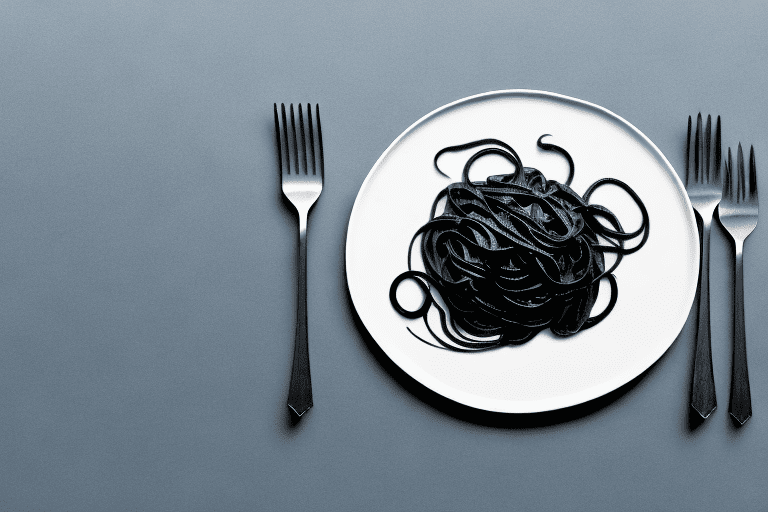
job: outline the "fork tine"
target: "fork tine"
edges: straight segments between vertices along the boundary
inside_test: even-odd
[[[733,200],[733,191],[732,180],[733,176],[732,169],[732,162],[731,151],[728,147],[728,157],[725,163],[724,175],[723,184],[723,200]]]
[[[720,183],[721,177],[721,161],[722,157],[721,136],[721,125],[720,116],[718,115],[716,122],[714,148],[714,156],[715,160],[714,165],[714,180],[718,183]]]
[[[313,127],[311,105],[308,102],[307,107],[308,124],[309,140],[309,147],[311,155],[310,157],[312,168],[313,175],[317,174],[316,173],[315,149],[314,144],[314,129]]]
[[[705,174],[703,182],[709,183],[712,177],[711,174],[711,115],[708,115],[707,118],[704,139],[704,160],[703,169]]]
[[[695,155],[694,153],[695,166],[694,173],[695,183],[701,182],[702,174],[701,170],[703,152],[701,136],[702,138],[702,118],[700,112],[697,117],[697,123],[695,139]]]
[[[301,148],[300,152],[302,153],[303,157],[303,165],[304,174],[307,174],[307,159],[306,140],[304,128],[304,123],[302,111],[302,105],[301,102],[298,106],[300,131],[301,140],[299,146]]]
[[[322,133],[320,119],[319,108],[319,104],[316,104],[316,115],[318,134],[319,160],[319,166],[321,179],[324,179],[324,158],[322,137]]]
[[[295,162],[294,173],[299,175],[299,164],[298,153],[297,136],[295,124],[295,120],[293,104],[291,104],[290,108],[291,126],[293,138],[293,142],[294,164]]]
[[[691,178],[690,174],[691,170],[690,154],[692,123],[692,119],[689,114],[688,122],[687,137],[686,146],[685,177],[685,181],[686,187],[689,183]]]
[[[754,148],[755,147],[751,146],[750,151],[749,188],[750,186],[749,195],[749,201],[758,201],[758,193],[756,171],[756,166],[754,152]]]
[[[280,174],[282,174],[282,159],[281,136],[279,125],[278,112],[277,107],[275,102],[274,104],[275,133],[278,153],[278,158]]]
[[[745,172],[743,154],[742,148],[739,142],[737,153],[737,168],[738,172],[737,181],[737,202],[741,202],[745,200],[746,196],[745,191],[746,186],[745,177]]]
[[[284,103],[281,103],[282,124],[283,128],[282,133],[284,142],[285,152],[285,173],[290,175],[290,150],[288,142],[288,136],[286,116],[286,111]]]

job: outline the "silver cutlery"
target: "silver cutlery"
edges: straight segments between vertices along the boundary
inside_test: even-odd
[[[278,108],[274,103],[275,126],[279,158],[283,194],[298,212],[299,232],[297,320],[294,353],[287,406],[300,418],[313,405],[308,346],[307,304],[307,223],[309,212],[322,192],[324,173],[322,135],[320,122],[319,105],[315,104],[315,119],[313,124],[312,107],[307,103],[307,118],[305,122],[301,103],[298,106],[299,130],[297,134],[293,103],[290,107],[290,131],[288,127],[285,105],[281,104],[281,116],[278,116]]]
[[[730,147],[725,168],[722,199],[718,207],[718,217],[721,224],[733,239],[735,252],[734,283],[734,329],[732,375],[729,413],[742,425],[751,417],[752,413],[746,349],[743,276],[743,248],[745,240],[758,224],[758,196],[754,147],[750,148],[749,179],[745,179],[744,157],[740,143],[737,152],[737,168],[733,168]]]
[[[722,190],[720,170],[721,162],[721,128],[719,115],[716,123],[714,148],[711,147],[711,116],[707,116],[706,129],[702,135],[702,118],[699,112],[696,125],[693,170],[690,160],[692,121],[689,115],[686,156],[686,190],[693,207],[700,217],[700,240],[701,244],[700,287],[698,318],[691,399],[691,405],[703,418],[707,418],[716,407],[715,385],[712,365],[711,344],[709,290],[709,267],[710,237],[713,214],[721,198]]]

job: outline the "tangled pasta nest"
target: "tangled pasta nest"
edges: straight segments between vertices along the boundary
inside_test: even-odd
[[[564,148],[542,142],[544,135],[536,143],[544,150],[558,152],[569,161],[570,173],[565,184],[546,179],[540,171],[523,165],[512,147],[497,139],[486,139],[443,149],[434,157],[435,168],[442,173],[436,163],[441,154],[484,146],[468,159],[463,170],[462,181],[448,185],[435,199],[428,222],[416,232],[409,247],[408,270],[397,277],[389,289],[392,306],[406,318],[423,318],[430,333],[446,349],[472,351],[528,341],[543,329],[550,328],[555,335],[568,336],[596,325],[610,313],[617,301],[618,287],[613,273],[624,255],[640,250],[648,238],[649,218],[644,204],[633,190],[623,182],[612,178],[597,180],[581,197],[570,188],[574,173],[573,160]],[[596,188],[608,184],[619,186],[631,196],[642,214],[642,226],[632,233],[625,232],[616,216],[608,208],[588,203]],[[480,158],[490,154],[501,155],[516,167],[514,173],[489,177],[481,182],[469,182],[469,169]],[[424,301],[416,311],[405,310],[397,300],[397,288],[405,280],[413,280],[424,292]],[[596,316],[589,317],[597,298],[600,279],[608,279],[611,295],[608,306]],[[419,236],[425,272],[412,270],[410,263],[413,246]],[[428,320],[428,313],[433,305],[438,309],[443,335],[450,343],[436,333]],[[616,253],[616,260],[609,269],[605,268],[605,253]],[[444,212],[435,217],[438,203],[445,198]],[[640,237],[640,242],[626,249],[625,242]],[[432,296],[438,294],[448,311]]]

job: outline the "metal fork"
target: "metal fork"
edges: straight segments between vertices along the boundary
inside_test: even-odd
[[[712,364],[709,295],[709,268],[710,236],[713,213],[719,202],[722,194],[720,169],[721,163],[721,128],[719,115],[716,122],[714,152],[714,159],[711,158],[711,116],[707,116],[706,131],[702,138],[702,118],[699,112],[696,125],[693,174],[691,170],[690,153],[692,122],[689,115],[688,124],[686,167],[686,189],[693,207],[700,217],[701,264],[699,277],[700,281],[700,292],[698,310],[698,320],[691,399],[691,405],[703,418],[707,418],[716,407],[715,385]]]
[[[750,148],[749,177],[748,183],[745,177],[744,161],[741,144],[739,144],[737,154],[737,172],[733,170],[730,147],[728,152],[723,189],[723,198],[718,207],[718,217],[721,224],[734,240],[735,255],[734,286],[734,338],[731,389],[729,413],[742,425],[751,417],[752,413],[746,351],[743,275],[743,246],[745,240],[758,224],[758,196],[754,147]]]
[[[290,105],[290,132],[287,124],[285,104],[281,104],[281,117],[275,102],[274,106],[275,126],[283,193],[298,212],[299,232],[297,322],[293,362],[287,406],[299,417],[313,406],[308,347],[307,302],[307,221],[310,210],[320,195],[323,187],[324,170],[322,136],[319,111],[319,105],[315,105],[315,123],[313,123],[311,106],[307,103],[307,122],[305,127],[302,105],[298,105],[299,131],[297,135],[293,104]]]

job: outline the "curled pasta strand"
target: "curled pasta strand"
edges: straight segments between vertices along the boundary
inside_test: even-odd
[[[613,273],[624,257],[637,251],[646,243],[649,235],[649,215],[641,199],[628,185],[614,178],[605,178],[594,182],[581,197],[570,188],[575,172],[574,160],[564,148],[543,141],[543,134],[536,143],[542,150],[558,152],[569,162],[569,176],[564,184],[546,179],[540,171],[524,166],[514,148],[497,139],[485,139],[442,149],[434,157],[434,166],[438,172],[445,175],[438,165],[438,158],[445,153],[479,148],[465,163],[460,182],[450,184],[438,194],[431,208],[429,219],[412,237],[408,250],[408,270],[396,277],[390,288],[390,302],[401,316],[411,319],[421,318],[437,344],[431,343],[409,330],[418,339],[435,347],[463,351],[488,350],[502,345],[524,343],[547,327],[558,336],[568,336],[597,325],[611,313],[618,299],[618,284]],[[605,185],[617,185],[630,196],[640,211],[642,218],[641,226],[633,232],[626,232],[617,217],[607,208],[589,202],[593,192]],[[486,155],[499,155],[515,166],[514,173],[489,177],[484,181],[469,181],[469,174],[473,164]],[[413,280],[423,293],[423,302],[414,310],[405,309],[398,301],[397,289],[404,280]],[[603,278],[610,285],[610,298],[607,306],[595,316],[590,316]],[[419,236],[424,272],[411,269],[411,254]],[[427,319],[432,306],[437,308],[442,334],[438,334]],[[605,253],[614,254],[616,259],[608,269],[605,264]],[[437,205],[445,200],[443,212],[437,216]],[[447,310],[436,301],[433,294],[439,295]],[[624,245],[639,238],[639,242],[628,248]]]

